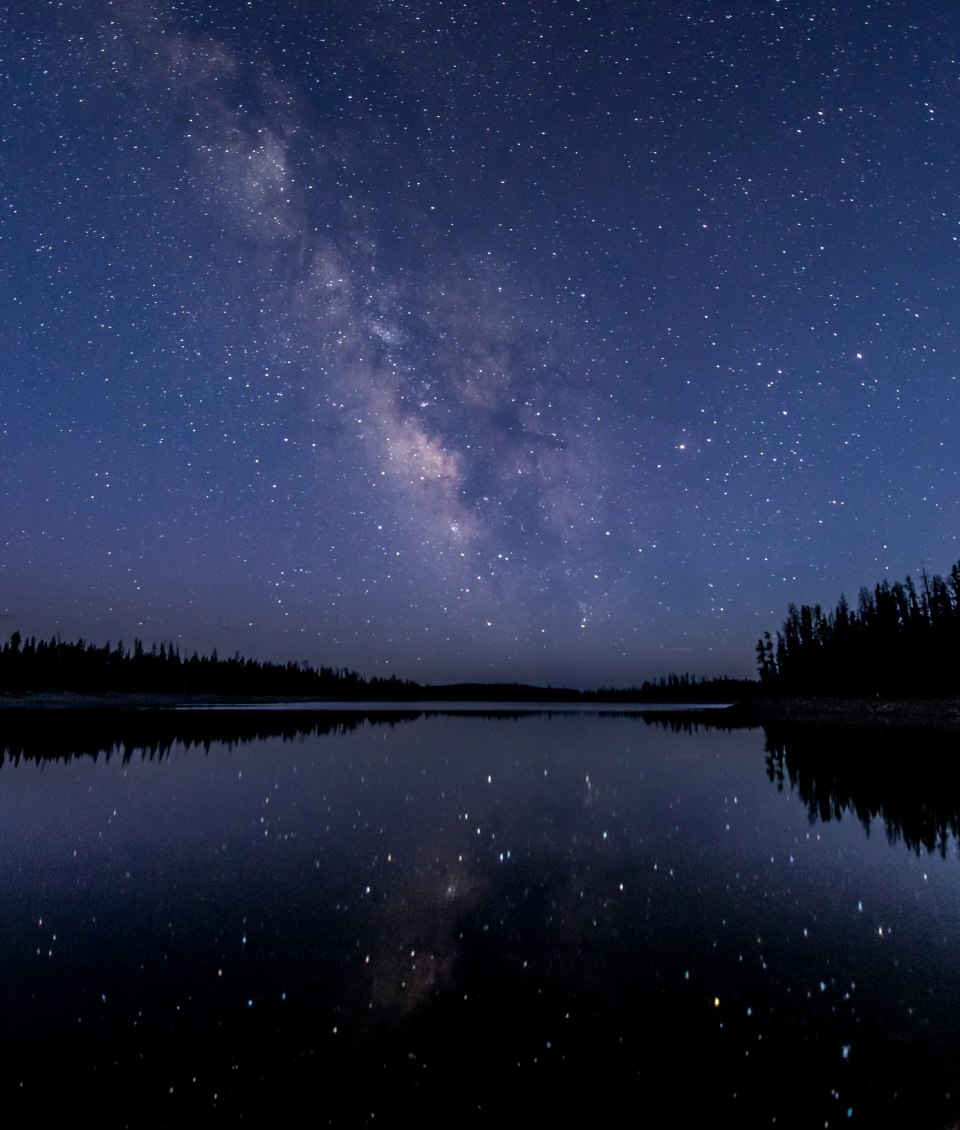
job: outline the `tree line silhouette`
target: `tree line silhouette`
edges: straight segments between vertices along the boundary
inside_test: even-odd
[[[184,658],[175,643],[154,644],[148,651],[138,638],[130,649],[121,642],[99,646],[83,641],[41,640],[15,632],[0,650],[0,693],[67,692],[85,694],[140,694],[144,695],[312,698],[345,701],[484,701],[613,702],[730,702],[751,696],[759,685],[753,680],[721,678],[696,678],[688,674],[666,676],[637,686],[583,691],[562,687],[544,687],[515,683],[461,683],[445,685],[424,685],[394,676],[367,678],[347,668],[315,667],[306,662],[271,663],[245,658],[238,653],[224,660],[216,652]]]
[[[826,614],[819,605],[789,605],[787,618],[774,638],[767,631],[757,643],[757,667],[764,696],[885,696],[918,697],[960,694],[960,670],[955,659],[960,651],[960,561],[952,567],[947,578],[922,572],[919,590],[909,576],[902,582],[881,581],[873,589],[861,588],[856,610],[841,596],[836,608]]]
[[[228,659],[220,658],[215,648],[211,655],[182,657],[177,644],[154,644],[149,651],[138,638],[130,650],[121,643],[99,646],[80,641],[23,639],[16,631],[0,651],[0,690],[10,693],[51,692],[146,694],[310,697],[344,699],[392,697],[411,685],[393,677],[368,679],[346,668],[314,667],[305,662],[269,663],[245,658],[238,653]]]
[[[774,636],[766,631],[755,646],[759,681],[723,677],[698,679],[688,674],[666,676],[637,686],[586,691],[515,684],[466,684],[427,686],[394,677],[369,679],[347,668],[314,667],[305,661],[281,664],[248,659],[237,653],[224,660],[216,652],[183,658],[176,643],[153,644],[149,652],[138,638],[131,649],[118,642],[116,646],[21,637],[16,631],[0,650],[0,693],[53,692],[311,698],[345,700],[501,699],[506,701],[629,702],[726,702],[758,697],[865,696],[931,697],[960,694],[960,562],[955,563],[946,578],[922,571],[919,590],[911,578],[861,588],[855,610],[842,594],[834,610],[825,613],[820,605],[788,605],[788,616]]]
[[[687,672],[680,674],[675,673],[652,680],[645,680],[641,685],[627,688],[602,688],[596,691],[583,692],[584,701],[680,704],[730,703],[756,697],[760,685],[754,680],[727,676],[707,677],[697,677]]]

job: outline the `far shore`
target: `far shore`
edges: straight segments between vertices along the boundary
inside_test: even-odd
[[[782,725],[921,730],[960,734],[960,699],[807,698],[803,699],[756,699],[711,708],[698,703],[687,704],[691,716],[701,723],[740,727]],[[159,694],[92,694],[39,692],[31,694],[0,694],[0,718],[4,712],[36,711],[41,712],[80,711],[172,710],[183,707],[221,709],[236,706],[265,708],[327,702],[349,711],[388,706],[406,710],[428,707],[442,709],[455,704],[430,698],[393,701],[296,698],[281,696],[183,696]],[[652,702],[594,701],[561,703],[556,700],[542,702],[543,709],[565,705],[590,711],[609,706],[655,715],[667,704]],[[476,708],[505,705],[500,698],[470,700],[461,704]],[[534,698],[509,704],[524,708],[540,705]],[[671,703],[668,710],[672,718],[684,710],[684,704]]]

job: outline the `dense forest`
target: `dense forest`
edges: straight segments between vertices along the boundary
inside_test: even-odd
[[[789,606],[787,620],[773,639],[768,631],[757,643],[757,661],[761,687],[765,696],[892,696],[907,697],[950,696],[960,692],[960,561],[952,567],[947,578],[922,572],[919,589],[909,576],[902,582],[883,581],[871,589],[861,588],[856,610],[841,596],[835,609],[827,613],[818,605]]]
[[[629,688],[589,691],[511,683],[424,685],[395,677],[368,679],[346,668],[314,667],[305,662],[281,664],[248,659],[237,654],[224,660],[216,655],[182,657],[175,643],[153,645],[148,651],[139,639],[128,649],[119,641],[116,646],[26,638],[16,631],[0,650],[0,694],[56,693],[165,695],[179,697],[199,696],[309,698],[345,701],[528,701],[596,703],[729,702],[748,697],[759,686],[755,681],[723,678],[697,679],[688,674],[672,675]]]
[[[304,662],[281,664],[246,659],[238,654],[224,660],[217,655],[181,657],[178,647],[170,642],[146,650],[139,639],[130,650],[122,644],[98,646],[81,641],[66,643],[54,637],[48,641],[23,638],[16,631],[0,651],[0,692],[17,693],[45,691],[54,692],[143,694],[313,697],[343,699],[399,697],[402,690],[410,685],[395,678],[367,680],[351,670],[322,667],[317,669]]]

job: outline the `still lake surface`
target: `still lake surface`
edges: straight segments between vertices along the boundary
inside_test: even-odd
[[[425,1125],[489,1125],[496,1118],[609,1117],[623,1104],[640,1124],[694,1125],[731,1115],[737,1125],[952,1127],[960,1111],[960,881],[953,748],[918,736],[807,738],[644,719],[628,712],[449,710],[297,713],[295,717],[184,712],[153,739],[110,718],[72,733],[60,722],[8,724],[0,785],[0,1102],[41,1126],[88,1108],[101,1126],[262,1123],[267,1115],[293,1125],[393,1125],[405,1114]]]

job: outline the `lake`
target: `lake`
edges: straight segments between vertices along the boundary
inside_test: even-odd
[[[622,1105],[640,1125],[695,1125],[731,1117],[737,1126],[954,1126],[960,1112],[960,868],[954,747],[929,737],[710,728],[682,715],[651,720],[626,712],[488,710],[140,712],[5,718],[0,788],[0,1093],[6,1110],[47,1126],[89,1108],[101,1126],[264,1123],[267,1118],[308,1125],[395,1125],[402,1115],[426,1125],[490,1125],[493,1120],[613,1119]]]

